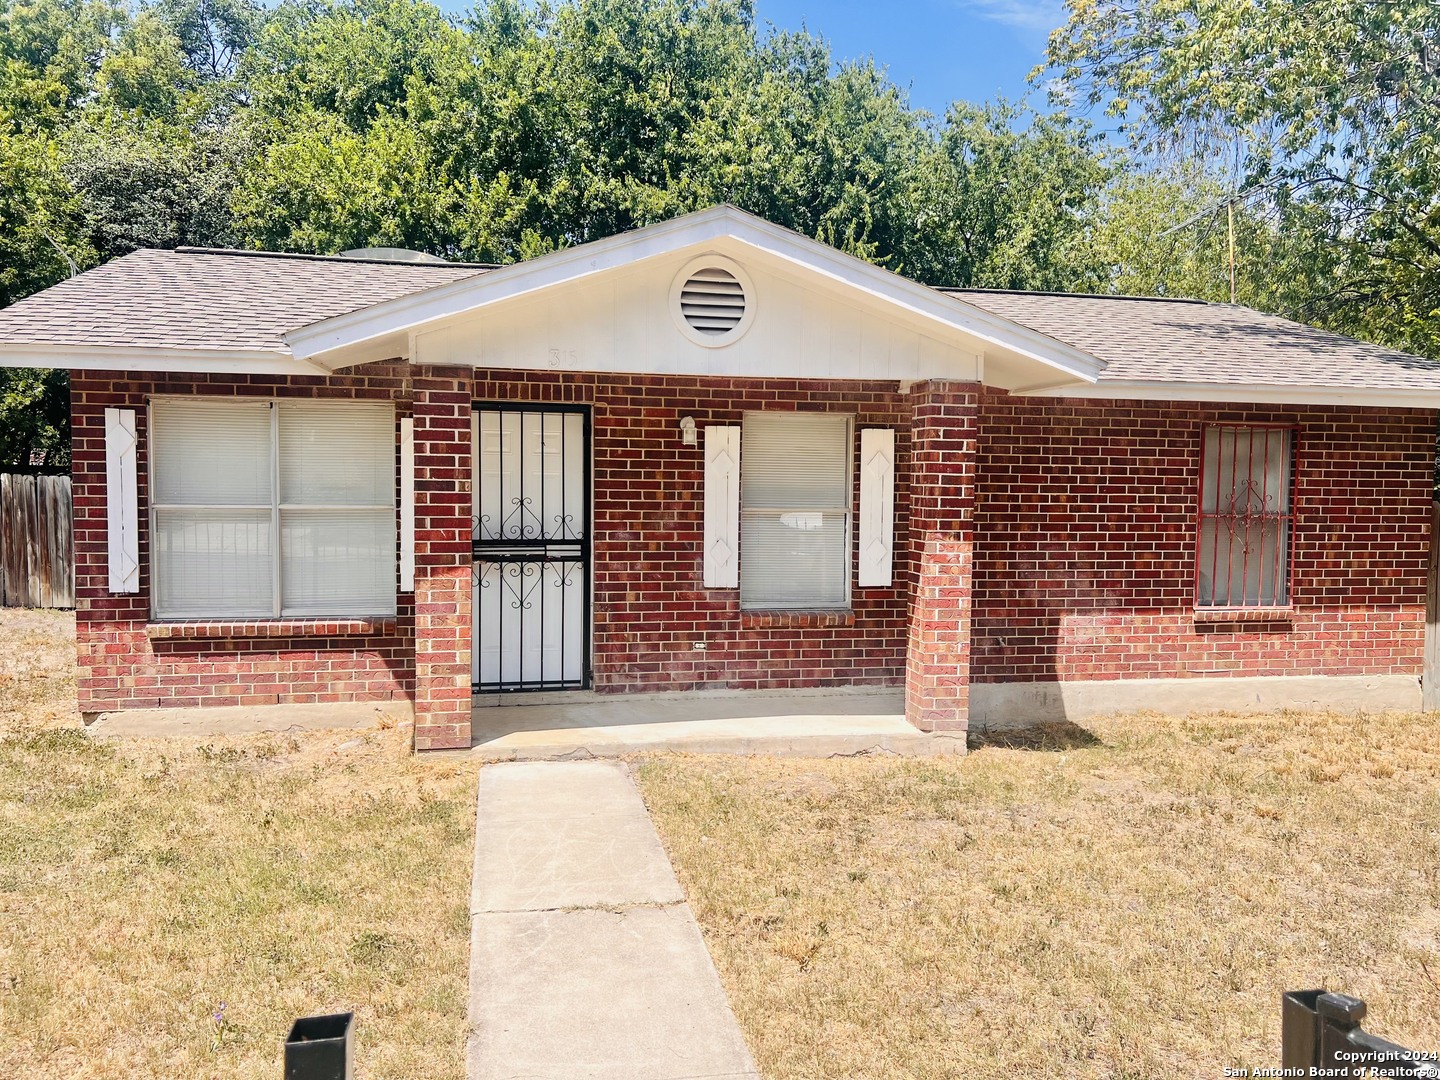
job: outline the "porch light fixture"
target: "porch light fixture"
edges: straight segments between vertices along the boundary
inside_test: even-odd
[[[687,415],[681,418],[679,423],[682,441],[683,445],[692,447],[697,445],[698,440],[696,424],[693,417]]]

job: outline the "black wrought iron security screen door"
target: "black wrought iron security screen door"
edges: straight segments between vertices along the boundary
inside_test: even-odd
[[[588,687],[590,635],[589,416],[583,409],[554,406],[482,406],[473,415],[474,478],[473,501],[474,594],[473,684],[477,692],[576,689]]]

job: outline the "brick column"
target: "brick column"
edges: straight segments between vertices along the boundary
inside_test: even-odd
[[[969,656],[972,576],[972,542],[978,395],[976,384],[931,381],[913,388],[909,534],[913,587],[910,603],[906,679],[906,714],[910,722],[924,731],[965,732],[968,724]]]
[[[472,547],[471,542],[471,418],[473,373],[466,369],[428,368],[414,376],[415,516],[415,750],[470,747],[471,740]]]

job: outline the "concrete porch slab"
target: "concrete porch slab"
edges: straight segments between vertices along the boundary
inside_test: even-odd
[[[471,753],[484,761],[512,761],[599,758],[654,751],[816,757],[849,756],[875,753],[914,757],[963,754],[966,746],[963,735],[918,732],[905,718],[903,693],[891,690],[808,693],[696,692],[625,696],[552,695],[535,704],[482,705],[473,709]]]

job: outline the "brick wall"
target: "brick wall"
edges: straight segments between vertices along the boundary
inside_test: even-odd
[[[594,448],[594,683],[597,690],[617,692],[702,688],[781,688],[860,684],[899,685],[904,680],[907,615],[907,519],[910,401],[890,384],[847,383],[839,388],[816,382],[493,372],[473,387],[475,401],[566,401],[591,405]],[[423,689],[417,746],[461,745],[467,738],[469,659],[469,545],[454,546],[454,522],[469,517],[468,458],[469,423],[465,373],[443,371],[411,383],[408,365],[371,365],[343,378],[187,376],[164,379],[103,372],[73,372],[81,697],[83,711],[174,705],[225,705],[412,698],[416,695],[416,597],[404,594],[394,623],[302,622],[305,632],[286,637],[287,624],[217,624],[174,631],[149,627],[149,581],[146,404],[155,393],[395,399],[398,417],[415,413],[417,452],[417,588],[440,590],[421,599]],[[855,589],[851,613],[741,613],[737,590],[705,590],[702,585],[702,448],[682,445],[678,419],[691,415],[699,426],[739,423],[748,409],[813,409],[851,412],[858,424],[897,428],[897,550],[894,587]],[[141,593],[110,597],[106,590],[105,480],[103,410],[107,405],[135,408],[140,431]],[[455,446],[440,445],[446,423]]]
[[[1292,408],[1021,399],[987,391],[982,401],[977,490],[972,675],[975,682],[1249,675],[1420,674],[1435,432],[1434,412],[1316,407]],[[1193,606],[1202,431],[1212,423],[1298,424],[1292,617],[1268,622],[1196,623]]]
[[[409,411],[404,365],[371,365],[340,378],[213,375],[165,375],[94,371],[71,371],[79,709],[84,713],[131,708],[249,705],[409,699],[414,688],[413,597],[401,595],[395,620],[304,620],[285,623],[190,624],[181,632],[149,630],[150,590],[147,402],[155,394],[393,400],[399,417]],[[117,596],[108,594],[104,408],[130,408],[136,410],[138,453],[140,592]]]
[[[1019,399],[952,388],[930,403],[949,424],[927,445],[917,531],[911,531],[912,432],[928,431],[923,387],[902,396],[892,384],[485,371],[467,392],[468,373],[429,372],[426,420],[417,417],[417,578],[445,588],[425,601],[425,711],[439,717],[423,745],[463,744],[468,716],[469,554],[456,525],[468,512],[468,393],[481,402],[567,402],[591,405],[594,446],[594,685],[606,693],[705,688],[765,689],[905,683],[912,594],[918,580],[929,590],[915,598],[918,634],[969,613],[969,632],[916,659],[951,670],[911,670],[935,700],[913,703],[916,713],[962,724],[966,647],[973,681],[1133,678],[1241,674],[1418,674],[1423,626],[1434,415],[1419,411],[1241,408]],[[396,620],[195,626],[179,631],[149,626],[149,536],[141,529],[141,593],[111,597],[106,590],[104,407],[133,407],[139,427],[141,519],[147,519],[147,400],[157,394],[393,399],[399,416],[412,414],[411,370],[396,364],[368,366],[342,377],[142,376],[101,372],[72,372],[81,710],[415,698],[416,598],[402,594]],[[744,613],[736,591],[702,588],[703,449],[682,445],[678,420],[737,425],[748,409],[837,410],[897,432],[895,585],[854,590],[849,613]],[[1192,601],[1201,432],[1214,422],[1299,424],[1293,617],[1268,623],[1196,624]],[[977,442],[972,551],[937,551],[930,570],[974,563],[970,586],[923,573],[921,558],[933,541],[968,545],[965,444]]]
[[[479,401],[575,402],[591,405],[594,448],[594,683],[596,690],[618,692],[704,688],[763,689],[859,684],[900,685],[904,679],[907,612],[906,567],[910,402],[889,382],[834,384],[816,381],[499,372],[482,372],[474,390]],[[745,410],[839,410],[854,414],[857,425],[897,428],[896,549],[894,588],[859,588],[852,582],[853,616],[741,613],[737,591],[703,589],[703,447],[681,444],[679,418],[690,415],[699,427],[740,423]],[[858,436],[854,442],[858,499]]]

